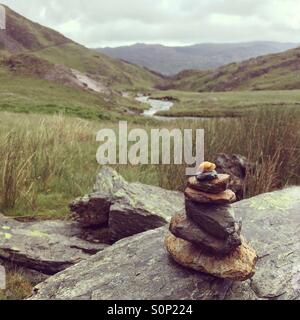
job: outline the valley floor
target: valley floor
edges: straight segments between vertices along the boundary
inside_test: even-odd
[[[300,108],[300,90],[264,91],[247,91],[225,92],[210,92],[202,93],[171,90],[167,91],[154,91],[151,96],[153,98],[160,98],[164,97],[173,98],[174,107],[167,111],[160,112],[156,115],[172,117],[238,117],[250,115],[263,107],[271,107],[279,109],[290,107],[295,107]]]

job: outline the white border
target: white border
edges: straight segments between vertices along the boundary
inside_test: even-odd
[[[0,290],[5,290],[6,288],[6,272],[4,267],[0,265]]]
[[[6,28],[6,10],[4,6],[0,4],[0,30],[5,30]]]

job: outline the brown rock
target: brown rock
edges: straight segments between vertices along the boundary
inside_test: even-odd
[[[255,272],[255,267],[257,260],[257,255],[254,249],[247,244],[243,238],[243,244],[230,254],[223,257],[217,257],[213,255],[209,255],[205,253],[200,249],[188,241],[178,238],[171,234],[168,234],[165,240],[165,245],[168,252],[176,262],[183,266],[194,270],[212,275],[219,278],[227,279],[237,281],[245,281],[253,276]]]
[[[228,204],[232,203],[236,201],[236,197],[234,192],[230,190],[227,190],[223,192],[216,194],[212,194],[196,190],[190,188],[186,188],[185,192],[185,196],[189,199],[195,202],[203,204],[203,203],[212,204]]]
[[[217,179],[216,179],[209,181],[203,181],[199,182],[196,177],[190,177],[188,181],[188,187],[189,187],[196,190],[202,191],[204,192],[217,194],[226,191],[228,185],[230,180],[230,176],[226,174],[219,174]]]
[[[173,234],[177,237],[191,242],[208,253],[220,255],[226,255],[235,250],[238,246],[242,245],[239,237],[234,238],[230,236],[226,239],[222,239],[215,237],[200,227],[190,219],[183,213],[174,216],[171,220],[170,226],[169,228],[172,234]]]

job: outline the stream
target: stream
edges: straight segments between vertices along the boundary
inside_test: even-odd
[[[154,99],[149,98],[149,96],[139,96],[141,97],[136,97],[135,100],[144,103],[148,104],[152,107],[151,108],[144,111],[143,115],[146,117],[152,117],[156,119],[164,121],[181,120],[190,120],[194,121],[205,120],[210,120],[213,118],[209,117],[180,117],[160,116],[156,116],[156,113],[160,111],[167,111],[171,109],[169,108],[172,108],[174,104],[173,102]],[[220,119],[229,119],[224,117],[220,117],[222,118],[217,118]]]
[[[149,104],[152,107],[149,109],[144,111],[143,115],[146,116],[154,117],[157,112],[162,111],[168,111],[174,105],[172,102],[159,100],[155,99],[152,99],[147,96],[136,97],[135,99],[140,102]],[[161,118],[169,118],[167,117],[158,117]]]

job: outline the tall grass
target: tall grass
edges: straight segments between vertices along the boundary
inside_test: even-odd
[[[54,217],[63,216],[68,212],[67,205],[70,200],[89,191],[94,181],[98,166],[95,157],[98,145],[95,139],[96,132],[103,127],[112,127],[117,129],[117,123],[101,122],[94,122],[60,116],[47,116],[0,113],[0,211],[13,215]],[[298,110],[292,109],[265,108],[249,117],[225,120],[215,119],[197,122],[185,121],[172,121],[149,124],[142,122],[133,126],[138,127],[143,127],[148,130],[153,127],[178,128],[205,128],[205,149],[206,159],[213,160],[217,153],[238,153],[247,157],[254,165],[255,170],[248,171],[244,188],[247,197],[270,191],[291,184],[300,184],[300,115]],[[135,166],[115,166],[128,181],[137,181],[161,186],[165,188],[182,190],[185,183],[185,166],[166,165],[156,166],[151,165]]]
[[[206,159],[213,161],[217,153],[238,154],[245,155],[251,165],[246,173],[246,177],[244,185],[244,193],[246,197],[250,197],[284,187],[293,184],[300,184],[300,110],[295,108],[286,108],[282,110],[278,108],[270,108],[266,107],[256,111],[251,116],[235,119],[215,119],[204,121],[200,124],[193,123],[193,127],[201,127],[205,129],[205,155]],[[178,168],[178,166],[165,166],[159,169],[161,178],[161,186],[171,188],[184,185],[184,168]]]
[[[59,213],[63,205],[67,205],[70,198],[81,194],[92,184],[97,167],[91,160],[94,155],[92,135],[88,122],[78,119],[67,120],[63,116],[45,117],[31,115],[29,116],[10,114],[1,114],[0,143],[0,196],[1,210],[7,211],[14,209],[13,213],[23,214],[41,210],[43,214],[54,214]]]

